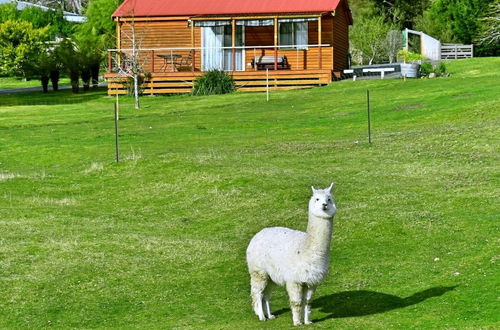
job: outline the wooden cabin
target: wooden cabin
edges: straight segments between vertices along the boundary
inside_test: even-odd
[[[238,89],[246,91],[262,91],[268,85],[273,89],[284,89],[303,88],[329,84],[348,64],[348,27],[353,23],[347,0],[268,0],[264,1],[248,0],[231,1],[227,0],[127,0],[114,12],[113,17],[117,24],[117,47],[108,51],[108,72],[105,76],[108,81],[108,94],[126,94],[125,81],[132,71],[144,72],[143,94],[180,93],[190,92],[195,79],[210,70],[225,70],[233,76]]]

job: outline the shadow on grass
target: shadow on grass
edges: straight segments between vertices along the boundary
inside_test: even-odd
[[[331,314],[325,317],[312,321],[320,322],[328,319],[371,315],[418,304],[430,298],[442,296],[444,294],[455,289],[456,286],[445,287],[443,286],[428,289],[414,294],[408,297],[404,298],[388,294],[365,290],[355,291],[347,291],[324,296],[314,300],[313,304],[313,308],[318,308],[322,312]]]
[[[106,95],[106,88],[99,88],[97,89],[92,89],[83,93],[82,89],[78,94],[72,94],[70,90],[62,90],[55,92],[52,91],[48,93],[36,92],[5,94],[0,95],[0,106],[6,106],[4,107],[13,106],[38,105],[48,105],[71,104],[78,104],[101,98]]]
[[[324,313],[330,314],[320,319],[313,319],[313,322],[319,322],[334,318],[338,318],[362,316],[383,313],[392,310],[406,307],[420,303],[430,298],[441,296],[447,292],[454,290],[457,286],[446,287],[442,286],[428,289],[414,294],[408,297],[403,298],[393,295],[372,291],[363,290],[357,291],[346,291],[324,296],[313,300],[313,309],[318,309]],[[272,314],[279,315],[289,311],[289,309],[281,309]]]

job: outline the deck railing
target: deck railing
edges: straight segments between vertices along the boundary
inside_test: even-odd
[[[134,49],[130,48],[108,49],[108,73],[126,74],[136,70],[153,73],[185,71],[202,71],[202,55],[204,51],[219,51],[218,58],[221,62],[215,66],[228,71],[257,71],[263,68],[256,59],[262,56],[273,57],[272,62],[266,67],[272,70],[288,69],[293,70],[306,70],[312,61],[308,59],[308,55],[314,49],[318,58],[314,61],[314,65],[321,70],[326,56],[332,56],[331,52],[324,54],[324,49],[331,46],[328,44],[307,44],[301,45],[257,46],[213,47],[182,47],[160,48],[144,48]],[[282,63],[285,59],[288,63],[288,67]]]

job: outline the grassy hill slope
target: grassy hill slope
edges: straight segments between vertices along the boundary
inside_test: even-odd
[[[244,249],[252,236],[266,226],[283,226],[305,230],[310,186],[325,187],[334,180],[338,212],[335,222],[330,273],[315,295],[312,318],[316,328],[360,329],[367,328],[493,328],[500,325],[498,295],[499,141],[500,107],[498,57],[449,62],[450,78],[419,80],[345,81],[309,90],[272,93],[268,104],[262,93],[203,97],[143,97],[141,110],[133,110],[131,99],[122,97],[120,127],[122,162],[114,163],[113,101],[100,91],[77,95],[67,93],[0,95],[0,328],[42,327],[267,329],[291,327],[291,316],[284,289],[277,289],[272,300],[278,319],[261,324],[251,310]],[[366,89],[372,93],[373,145],[366,143]]]

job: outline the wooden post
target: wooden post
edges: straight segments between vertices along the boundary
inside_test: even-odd
[[[195,70],[195,52],[196,54],[195,45],[195,34],[194,25],[194,21],[191,21],[191,37],[192,55],[192,59],[191,57],[192,65],[192,72],[196,71]]]
[[[154,50],[151,50],[151,73],[154,73],[154,59],[155,53],[154,55]]]
[[[257,63],[256,52],[256,48],[253,49],[254,57],[254,71],[257,71]]]
[[[119,142],[119,130],[118,126],[119,116],[119,96],[117,92],[116,94],[116,98],[114,106],[114,113],[115,133],[115,158],[116,162],[119,162],[120,157]]]
[[[171,71],[174,72],[174,62],[173,55],[173,51],[171,48],[170,53],[170,59]]]
[[[367,107],[368,131],[368,140],[370,145],[372,143],[371,134],[371,124],[370,107],[370,97],[369,90],[367,90]]]
[[[115,56],[116,56],[116,64],[119,69],[121,66],[121,50],[120,52],[121,46],[121,25],[120,20],[118,17],[116,20],[117,23],[116,28],[116,43],[118,51]],[[110,69],[110,73],[112,71],[111,67]]]
[[[236,20],[233,18],[231,22],[232,26],[232,71],[235,71],[236,69],[236,62],[235,64],[236,56],[235,50],[236,42]]]
[[[269,70],[270,69],[266,68],[266,101],[269,101]]]
[[[108,73],[112,73],[112,52],[110,51],[108,51]]]
[[[318,40],[319,48],[318,46],[319,54],[319,69],[322,69],[322,46],[321,48],[322,40],[322,16],[320,15],[318,19]]]
[[[277,70],[277,66],[278,48],[278,18],[276,15],[274,18],[274,70]]]
[[[120,49],[121,47],[121,24],[119,18],[117,18],[116,32],[116,36],[117,40],[116,39],[117,48]]]

